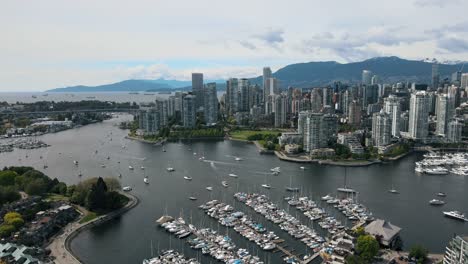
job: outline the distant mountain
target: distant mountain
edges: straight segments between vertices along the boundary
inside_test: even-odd
[[[391,83],[400,81],[404,81],[424,83],[430,83],[432,71],[432,60],[407,60],[392,56],[394,57],[379,57],[357,62],[343,64],[334,61],[314,62],[291,64],[283,67],[271,75],[279,79],[282,87],[285,88],[289,86],[298,87],[304,87],[323,86],[338,81],[349,83],[356,83],[361,81],[362,70],[370,70],[374,74],[379,75],[382,81]],[[111,84],[95,86],[76,86],[49,90],[48,92],[108,92],[131,91],[158,91],[187,90],[191,90],[191,81],[185,81],[159,79],[155,80],[128,80]],[[452,62],[439,64],[440,81],[447,77],[450,78],[452,73],[462,69],[463,62],[457,63]],[[216,82],[218,90],[225,90],[225,80],[208,80],[204,82]],[[262,77],[259,76],[250,79],[252,83],[262,84]]]
[[[362,70],[370,70],[374,74],[379,75],[382,81],[391,82],[405,81],[425,83],[429,83],[431,79],[432,69],[432,63],[425,61],[407,60],[396,57],[378,57],[359,62],[343,64],[334,61],[301,63],[293,64],[283,67],[271,75],[276,78],[280,79],[282,88],[290,86],[297,87],[306,87],[327,85],[337,81],[356,83],[361,81],[362,75]],[[449,76],[453,73],[461,69],[463,63],[457,64],[439,64],[440,81]],[[262,79],[260,75],[259,77],[250,80],[254,83],[261,83]]]

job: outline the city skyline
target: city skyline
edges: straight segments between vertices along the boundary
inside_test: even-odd
[[[365,1],[349,3],[336,3],[298,2],[293,6],[280,2],[238,2],[227,9],[219,3],[210,1],[200,1],[196,3],[175,2],[167,3],[143,1],[136,4],[128,2],[84,2],[64,4],[58,1],[31,3],[26,7],[20,2],[11,2],[3,5],[0,18],[1,32],[7,41],[0,43],[0,54],[3,59],[0,65],[1,91],[34,91],[80,84],[91,85],[110,83],[127,79],[155,79],[159,78],[189,80],[191,72],[204,72],[207,79],[227,79],[231,77],[249,77],[261,75],[262,67],[268,64],[274,71],[282,66],[297,62],[334,60],[340,62],[352,62],[379,56],[398,56],[411,59],[437,58],[441,60],[468,60],[467,23],[463,13],[468,3],[461,1],[415,0],[384,3]],[[450,22],[427,24],[427,18],[450,13]],[[348,12],[358,6],[367,7],[358,18]],[[334,16],[327,16],[327,10],[334,10]],[[253,15],[237,16],[241,12]],[[266,5],[269,12],[261,12]]]

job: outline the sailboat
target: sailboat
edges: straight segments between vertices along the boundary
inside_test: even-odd
[[[268,183],[267,178],[267,174],[265,174],[265,183],[261,185],[263,188],[270,189],[271,187]]]
[[[298,192],[301,190],[297,187],[292,187],[292,174],[290,174],[289,184],[290,185],[286,187],[286,191],[293,192]]]
[[[389,190],[387,191],[393,194],[398,194],[399,193],[398,190],[397,191],[394,187],[393,180],[393,174],[392,177],[392,188]]]
[[[348,193],[356,193],[356,190],[347,187],[347,171],[345,166],[345,172],[344,183],[344,187],[341,188],[337,188],[338,193],[339,192]]]

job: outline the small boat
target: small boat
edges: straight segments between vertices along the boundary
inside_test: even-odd
[[[192,177],[186,176],[182,177],[186,180],[191,181],[192,179]]]
[[[239,157],[237,157],[236,156],[235,161],[242,161],[243,159]]]
[[[296,187],[286,187],[286,189],[285,187],[286,191],[293,192],[299,192],[300,190],[300,188]]]
[[[443,192],[439,192],[438,191],[437,196],[442,197],[446,197],[446,194]]]
[[[190,196],[189,199],[190,200],[194,201],[198,199],[197,198],[193,196]]]
[[[77,162],[79,161],[74,160],[73,163],[76,165],[80,164]]]
[[[171,167],[169,167],[168,166],[167,171],[171,172],[175,171],[175,169]]]
[[[81,170],[78,175],[80,178],[82,175]]]
[[[322,201],[326,201],[335,198],[333,197],[332,196],[328,194],[328,195],[322,197],[321,199]]]
[[[238,176],[238,175],[231,173],[227,175],[230,177],[232,177],[237,178]]]
[[[108,155],[107,160],[110,160],[110,156],[109,157]]]
[[[141,170],[145,170],[145,167],[143,166],[141,166]]]
[[[395,189],[391,188],[393,189],[391,189],[387,191],[393,194],[398,194],[399,192]]]
[[[101,164],[101,168],[104,168],[107,167],[103,164]]]
[[[348,193],[356,193],[356,190],[349,188],[343,187],[345,188],[337,188],[338,193],[339,192]]]
[[[128,166],[129,170],[133,170],[134,168],[132,166]]]
[[[213,187],[209,186],[205,188],[207,189],[205,190],[212,191],[213,189]]]
[[[272,172],[275,172],[279,173],[280,171],[280,167],[276,167],[269,170]]]
[[[305,170],[305,167],[301,166],[300,168],[301,170]]]
[[[221,183],[223,187],[227,187],[230,185],[226,182],[228,181],[222,181]]]
[[[436,199],[433,199],[429,201],[429,204],[432,205],[444,205],[445,203],[444,201]]]
[[[165,148],[161,149],[164,151],[162,152],[166,152],[166,149]]]
[[[443,212],[443,214],[447,217],[448,217],[463,221],[468,221],[468,220],[463,213],[462,213],[458,211],[449,211],[447,212]]]
[[[148,177],[145,177],[144,179],[144,183],[147,184],[149,184],[149,180]]]
[[[263,184],[261,185],[263,188],[270,189],[271,187],[271,186],[267,184]]]
[[[122,188],[122,190],[127,192],[132,190],[132,187],[128,186],[126,186]]]
[[[122,176],[121,172],[120,174],[119,172],[119,178],[123,177]]]

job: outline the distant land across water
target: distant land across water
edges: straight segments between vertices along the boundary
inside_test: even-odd
[[[400,81],[405,81],[423,83],[430,83],[432,71],[432,62],[428,61],[412,60],[407,60],[392,56],[393,57],[377,57],[362,61],[342,64],[335,61],[313,62],[291,64],[284,67],[273,73],[273,77],[279,79],[282,89],[291,86],[300,88],[329,85],[334,82],[339,81],[346,83],[355,83],[360,82],[361,78],[362,70],[370,70],[374,74],[378,75],[383,82],[392,83]],[[159,91],[186,91],[191,89],[191,81],[185,81],[158,79],[156,80],[127,80],[115,83],[95,86],[83,86],[81,85],[69,87],[52,89],[46,92],[119,92],[150,91],[154,92]],[[452,73],[462,70],[464,63],[441,63],[439,66],[440,80],[447,78],[451,78]],[[216,82],[218,91],[224,91],[226,87],[225,80],[208,80],[204,82]],[[262,76],[249,78],[252,84],[262,84]]]

